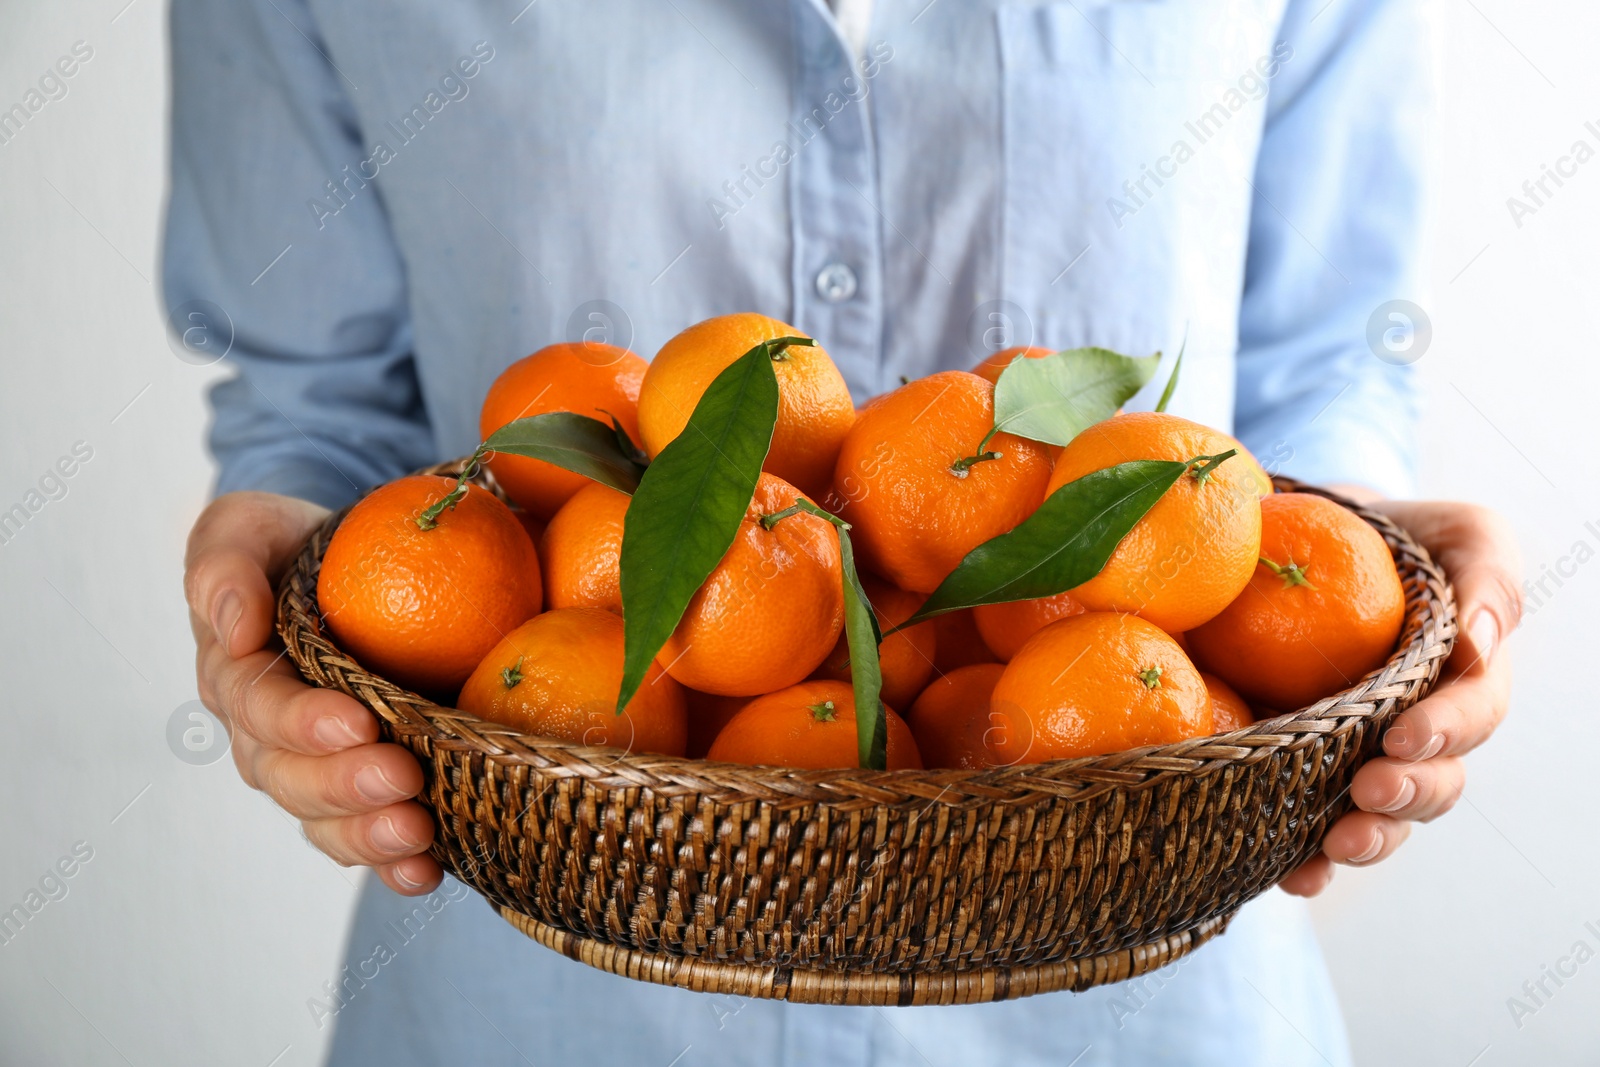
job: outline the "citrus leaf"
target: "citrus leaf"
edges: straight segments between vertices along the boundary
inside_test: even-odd
[[[858,763],[860,767],[877,770],[886,769],[886,717],[881,700],[881,670],[879,651],[882,635],[872,606],[864,590],[854,563],[852,546],[847,527],[841,526],[838,530],[844,579],[845,629],[851,665],[851,679],[855,704],[858,741]]]
[[[1165,412],[1178,384],[1187,338],[1186,333],[1169,377],[1154,411],[1160,413]]]
[[[1012,530],[975,547],[900,629],[931,617],[972,606],[1054,596],[1084,583],[1099,573],[1121,540],[1192,464],[1178,461],[1134,460],[1096,471],[1058,488],[1029,518]]]
[[[535,458],[592,479],[624,493],[633,493],[639,484],[643,467],[622,449],[617,430],[594,418],[566,411],[555,411],[515,420],[497,430],[486,439],[481,450]]]
[[[623,680],[616,709],[620,715],[646,677],[650,664],[675,629],[690,601],[732,545],[753,495],[776,423],[779,393],[770,352],[771,341],[752,348],[718,375],[703,394],[683,431],[646,467],[626,513],[620,559],[625,644]]]
[[[1040,358],[1015,358],[1002,372],[994,389],[995,430],[1046,443],[1064,446],[1083,429],[1114,414],[1116,410],[1150,381],[1160,361],[1160,353],[1146,357],[1130,357],[1102,348],[1087,347],[1061,351]]]
[[[648,466],[649,460],[647,455],[632,439],[616,415],[607,413],[610,417],[619,449],[635,463],[641,467]]]

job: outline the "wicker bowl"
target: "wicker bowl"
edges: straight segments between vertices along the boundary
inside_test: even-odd
[[[1376,751],[1386,723],[1429,691],[1456,638],[1453,590],[1426,552],[1388,518],[1333,495],[1280,477],[1278,491],[1318,493],[1351,507],[1378,530],[1391,549],[1407,598],[1402,637],[1390,661],[1348,689],[1307,708],[1224,734],[1102,756],[977,771],[787,770],[640,754],[531,736],[434,703],[370,673],[337,647],[322,626],[315,593],[320,560],[343,513],[332,516],[309,540],[281,582],[278,627],[288,653],[310,683],[347,692],[378,715],[384,738],[410,748],[426,773],[422,801],[437,822],[432,853],[447,871],[488,898],[518,930],[571,958],[628,977],[702,991],[818,1003],[888,1005],[986,1002],[1120,981],[1162,967],[1224,930],[1235,911],[1316,853],[1329,826],[1346,811],[1353,772]]]

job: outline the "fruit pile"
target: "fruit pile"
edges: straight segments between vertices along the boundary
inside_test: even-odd
[[[457,477],[414,475],[376,489],[347,513],[324,555],[318,582],[319,609],[336,642],[368,669],[435,699],[531,734],[645,752],[781,767],[978,768],[1101,754],[1231,730],[1334,694],[1385,662],[1400,632],[1405,599],[1385,541],[1357,515],[1313,493],[1276,494],[1260,464],[1231,436],[1165,413],[1183,358],[1179,352],[1156,412],[1122,413],[1121,406],[1154,377],[1161,355],[1133,358],[1100,349],[1002,351],[973,370],[932,373],[855,408],[839,371],[815,340],[763,315],[737,313],[690,326],[647,363],[627,350],[590,342],[552,345],[512,365],[491,385],[480,416],[484,442]],[[481,464],[515,506],[472,482]]]

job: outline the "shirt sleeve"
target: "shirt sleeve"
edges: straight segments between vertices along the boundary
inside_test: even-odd
[[[1354,482],[1400,498],[1415,493],[1416,388],[1411,360],[1426,347],[1427,327],[1410,309],[1384,307],[1397,299],[1425,306],[1421,249],[1434,77],[1432,18],[1425,0],[1292,0],[1279,38],[1294,50],[1271,85],[1264,136],[1256,171],[1237,366],[1236,431],[1270,469],[1317,483]],[[1378,343],[1369,342],[1369,324],[1376,315]]]
[[[347,502],[367,487],[432,461],[435,448],[414,365],[403,265],[376,185],[349,179],[363,157],[360,130],[343,84],[303,0],[174,0],[171,6],[172,81],[171,184],[163,252],[163,294],[173,322],[203,321],[212,332],[210,352],[224,348],[235,374],[210,390],[214,418],[208,441],[221,466],[216,492],[256,489],[294,495],[332,507]],[[314,210],[313,200],[342,205],[336,213]]]

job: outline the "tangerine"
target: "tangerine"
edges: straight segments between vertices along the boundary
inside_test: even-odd
[[[1084,612],[1086,608],[1067,592],[1050,597],[978,606],[972,610],[977,629],[984,642],[1000,662],[1008,662],[1031,636],[1046,625],[1059,619]]]
[[[1001,374],[1015,358],[1041,358],[1054,354],[1055,349],[1035,346],[1016,346],[997,351],[986,357],[972,368],[972,373],[984,378],[996,385]]]
[[[1252,710],[1242,697],[1230,686],[1215,674],[1201,671],[1201,677],[1205,685],[1211,704],[1213,715],[1213,733],[1224,733],[1251,725],[1255,720]]]
[[[977,629],[973,609],[968,608],[940,614],[932,620],[937,636],[936,645],[935,668],[938,673],[944,674],[965,666],[983,663],[994,663],[998,661]]]
[[[484,438],[516,419],[556,411],[568,411],[594,418],[611,425],[613,417],[634,442],[639,440],[638,399],[648,365],[641,357],[626,349],[594,341],[552,344],[508,366],[491,385],[480,414],[480,433]],[[508,496],[537,519],[547,520],[575,493],[591,479],[536,458],[493,452],[484,461]]]
[[[965,371],[946,371],[915,380],[873,402],[861,414],[840,450],[830,502],[840,502],[841,515],[853,524],[852,538],[863,564],[905,590],[930,594],[972,548],[1017,526],[1040,505],[1050,476],[1050,459],[1042,445],[1004,432],[990,437],[994,421],[993,384]]]
[[[850,684],[831,680],[814,680],[791,686],[752,700],[728,722],[711,746],[706,758],[724,762],[805,769],[850,768],[859,766],[855,702]],[[888,769],[919,769],[924,766],[909,728],[900,716],[886,706],[886,765]]]
[[[993,724],[990,718],[991,696],[1005,668],[1000,663],[981,663],[958,668],[931,682],[916,699],[907,718],[926,768],[976,769],[993,765],[995,761],[986,745]]]
[[[653,665],[638,691],[620,716],[616,712],[624,668],[624,632],[621,617],[600,608],[580,607],[549,611],[523,623],[494,646],[465,682],[457,702],[458,708],[527,733],[591,745],[608,745],[635,751],[684,756],[688,731],[687,706],[683,688]]]
[[[337,528],[323,557],[317,584],[318,608],[336,640],[365,667],[401,685],[433,695],[453,694],[494,644],[541,608],[541,582],[536,548],[511,510],[488,490],[469,484],[464,495],[437,515],[430,529],[422,529],[422,516],[456,488],[456,478],[414,474],[375,489],[352,508]]]
[[[930,620],[891,634],[887,632],[911,617],[926,598],[918,594],[908,593],[871,575],[861,575],[862,584],[883,632],[888,634],[879,647],[882,701],[892,706],[908,707],[927,683],[934,669],[938,637]],[[851,681],[847,636],[841,633],[835,647],[814,674],[816,678]]]
[[[1218,616],[1187,635],[1196,662],[1228,682],[1252,704],[1296,710],[1348,686],[1384,663],[1399,637],[1405,610],[1404,594],[1388,545],[1372,526],[1339,504],[1311,493],[1283,493],[1261,501],[1263,531],[1258,563],[1246,589]]]
[[[1183,474],[1124,537],[1098,575],[1070,591],[1090,611],[1132,612],[1170,633],[1192,629],[1221,612],[1249,582],[1259,554],[1261,529],[1257,467],[1234,456],[1213,466],[1204,463]],[[1134,412],[1110,418],[1087,428],[1063,448],[1049,483],[1049,492],[1090,473],[1132,460],[1189,460],[1204,456],[1218,457],[1232,448],[1244,456],[1244,447],[1231,437],[1177,416],[1153,412]]]
[[[691,600],[675,630],[657,655],[657,660],[676,680],[694,689],[723,696],[752,696],[793,685],[811,675],[833,648],[843,628],[843,587],[838,534],[828,521],[800,510],[771,523],[770,517],[792,508],[801,493],[773,474],[762,473],[732,546]]]
[[[704,758],[718,733],[752,698],[721,696],[684,688],[688,703],[688,740],[687,755],[692,758]]]
[[[539,546],[547,605],[551,609],[585,606],[601,608],[621,615],[620,556],[626,510],[632,498],[601,483],[590,483],[573,495],[549,522]]]
[[[1200,675],[1171,637],[1151,623],[1135,616],[1091,611],[1053,622],[1033,635],[1005,668],[991,697],[992,726],[987,747],[995,764],[1009,765],[1109,753],[1146,745],[1167,744],[1213,732],[1211,702]]]
[[[532,542],[538,547],[541,543],[546,526],[545,522],[527,512],[518,506],[512,508],[513,513],[528,534]]]
[[[840,446],[855,420],[855,409],[845,380],[822,347],[791,345],[773,354],[773,366],[779,385],[778,415],[764,469],[818,498],[826,492]],[[714,317],[689,327],[666,342],[651,362],[639,395],[639,424],[645,451],[653,458],[684,429],[702,395],[720,373],[759,343],[787,336],[806,336],[790,325],[757,313],[742,313]]]

